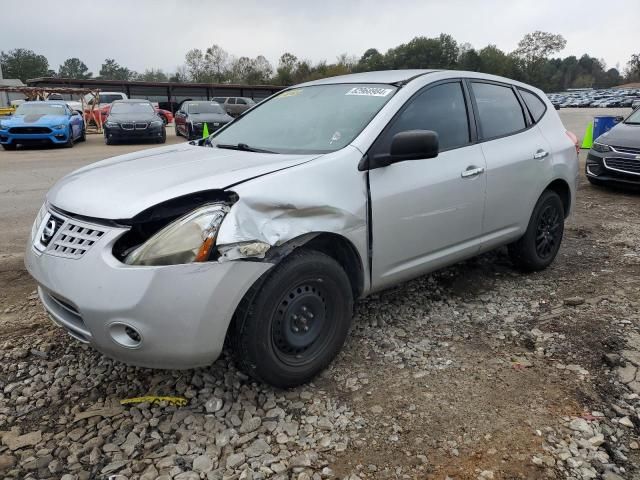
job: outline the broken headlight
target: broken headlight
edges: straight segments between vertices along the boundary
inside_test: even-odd
[[[221,224],[229,209],[228,205],[220,204],[212,204],[197,209],[177,219],[156,233],[144,243],[129,253],[123,261],[128,265],[148,265],[152,266],[181,264],[207,261],[212,250]]]

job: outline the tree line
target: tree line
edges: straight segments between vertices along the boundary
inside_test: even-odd
[[[383,53],[374,48],[367,49],[361,57],[342,54],[332,64],[326,61],[314,62],[302,59],[289,52],[283,53],[275,67],[262,55],[252,58],[244,56],[234,57],[217,44],[204,49],[193,48],[186,53],[183,64],[170,74],[154,67],[139,73],[119,64],[112,58],[106,58],[95,77],[83,61],[77,58],[68,58],[56,71],[51,69],[47,58],[28,49],[18,48],[0,54],[0,64],[5,78],[18,78],[25,82],[28,78],[53,77],[82,79],[131,80],[167,82],[226,83],[289,85],[330,76],[378,70],[417,68],[456,69],[496,74],[534,85],[548,92],[584,87],[607,88],[625,83],[640,81],[640,54],[633,54],[621,73],[620,68],[608,68],[603,60],[586,54],[580,56],[552,57],[566,47],[566,40],[560,35],[538,31],[525,35],[514,52],[506,52],[491,44],[479,50],[467,43],[458,43],[451,35],[443,33],[436,37],[418,36]]]

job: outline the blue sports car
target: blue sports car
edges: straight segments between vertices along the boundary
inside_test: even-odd
[[[78,112],[72,111],[64,101],[33,101],[23,103],[18,107],[13,116],[0,118],[0,144],[6,150],[15,150],[19,144],[25,145],[46,143],[64,145],[72,148],[75,141],[82,141],[86,140],[84,117]]]

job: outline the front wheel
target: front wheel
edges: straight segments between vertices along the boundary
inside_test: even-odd
[[[549,266],[555,258],[560,247],[563,236],[565,212],[561,198],[555,191],[547,190],[540,197],[534,209],[525,234],[520,239],[509,246],[509,254],[514,264],[519,268],[526,271],[537,271],[542,270]]]
[[[11,143],[9,144],[2,144],[3,149],[8,151],[12,151],[16,150],[17,146],[17,144],[15,143]]]
[[[80,142],[85,142],[86,140],[86,128],[84,125],[82,129],[81,135],[78,140]]]
[[[166,141],[166,132],[163,128],[162,136],[157,139],[157,143],[164,144]]]
[[[300,250],[294,252],[252,287],[238,308],[229,335],[232,350],[238,365],[244,372],[263,382],[282,388],[292,387],[309,381],[329,364],[340,350],[346,338],[350,326],[353,309],[353,296],[350,282],[345,272],[336,260],[320,252]]]

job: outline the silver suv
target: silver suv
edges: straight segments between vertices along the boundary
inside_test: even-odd
[[[146,367],[185,368],[211,364],[220,354],[226,339],[240,367],[257,379],[285,388],[306,382],[330,363],[346,340],[356,299],[506,244],[515,265],[524,270],[541,270],[552,263],[561,244],[564,221],[573,206],[578,170],[576,147],[544,93],[533,87],[497,76],[455,71],[404,70],[364,73],[315,81],[289,88],[259,105],[197,145],[184,144],[124,155],[90,165],[65,177],[52,188],[34,224],[25,264],[38,284],[39,295],[51,318],[77,339],[116,359]]]

